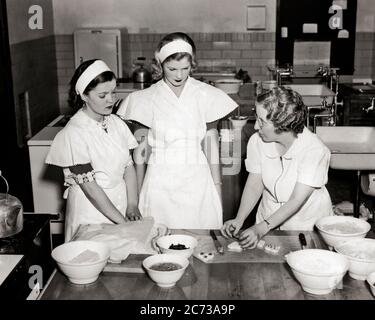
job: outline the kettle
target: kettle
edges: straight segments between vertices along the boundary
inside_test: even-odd
[[[23,227],[23,208],[22,204],[19,199],[9,194],[9,186],[7,181],[2,175],[0,170],[0,177],[5,181],[6,187],[6,193],[0,193],[0,238],[10,237],[22,231]]]
[[[138,57],[136,62],[134,63],[137,67],[138,66],[134,71],[132,77],[134,82],[137,83],[151,83],[151,72],[147,69],[144,67],[146,58],[144,57]]]

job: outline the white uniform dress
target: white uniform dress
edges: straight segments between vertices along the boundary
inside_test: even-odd
[[[330,158],[330,150],[320,141],[318,137],[305,127],[304,131],[300,134],[286,153],[281,157],[276,148],[276,143],[264,143],[258,133],[253,134],[249,140],[247,148],[247,158],[245,161],[246,168],[249,172],[261,174],[263,183],[265,188],[258,210],[256,218],[256,224],[269,217],[286,202],[288,201],[297,182],[316,188],[307,201],[296,214],[292,216],[280,226],[280,230],[312,230],[317,219],[323,216],[333,215],[331,199],[325,185],[328,180],[328,173]]]
[[[67,204],[65,222],[65,241],[69,241],[76,231],[80,224],[90,224],[113,223],[93,206],[74,179],[68,167],[76,165],[90,163],[95,173],[96,181],[119,211],[125,216],[127,204],[126,184],[123,178],[125,168],[132,160],[129,150],[135,148],[138,144],[125,122],[115,115],[108,115],[107,120],[107,134],[99,123],[88,116],[81,109],[72,117],[65,127],[56,135],[46,159],[46,163],[63,167],[65,181],[64,185],[69,187],[64,194],[64,198],[67,198]]]
[[[156,222],[164,224],[171,228],[212,229],[222,227],[222,208],[220,198],[215,187],[207,159],[201,147],[201,143],[205,136],[207,128],[206,123],[214,121],[223,117],[235,109],[238,105],[229,96],[219,89],[207,84],[189,77],[180,96],[178,98],[163,80],[142,91],[137,91],[129,95],[119,109],[118,113],[127,119],[135,120],[150,128],[148,135],[148,142],[152,150],[140,195],[139,208],[143,216],[153,216]]]

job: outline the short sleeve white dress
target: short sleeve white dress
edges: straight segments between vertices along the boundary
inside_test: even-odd
[[[69,241],[77,230],[80,224],[89,224],[112,223],[105,216],[92,205],[74,179],[68,167],[76,165],[90,163],[95,173],[96,181],[119,211],[125,216],[127,204],[126,184],[123,178],[125,168],[132,160],[129,150],[137,147],[138,143],[125,123],[116,115],[108,115],[107,120],[107,133],[99,123],[88,116],[81,109],[74,115],[63,129],[56,135],[46,159],[46,163],[62,167],[64,174],[65,181],[64,185],[68,187],[64,195],[67,200],[65,220],[65,241]]]
[[[222,210],[221,201],[214,184],[207,159],[202,149],[201,143],[206,134],[207,128],[206,123],[222,118],[237,107],[237,103],[222,91],[212,86],[189,77],[179,98],[162,79],[147,89],[130,94],[118,110],[118,114],[129,120],[134,120],[148,127],[148,142],[152,150],[149,158],[147,170],[140,194],[139,208],[143,216],[153,216],[156,222],[164,224],[170,228],[209,229],[214,229],[222,227]]]
[[[257,211],[256,222],[258,223],[269,217],[289,199],[297,182],[316,188],[309,198],[296,214],[291,217],[280,226],[280,230],[312,230],[317,219],[321,217],[333,214],[331,200],[328,192],[325,186],[328,180],[328,172],[330,160],[330,150],[320,141],[318,137],[307,128],[304,128],[287,152],[282,157],[278,152],[274,143],[264,143],[258,133],[255,133],[250,137],[247,148],[247,156],[245,163],[247,171],[260,174],[265,188]]]

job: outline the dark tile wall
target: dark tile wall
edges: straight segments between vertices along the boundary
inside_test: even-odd
[[[12,71],[16,113],[18,118],[22,117],[23,112],[21,102],[19,95],[28,90],[29,98],[30,118],[32,133],[33,136],[47,124],[60,114],[58,97],[57,76],[57,64],[55,42],[54,35],[34,40],[26,41],[11,45],[10,49],[11,53]]]

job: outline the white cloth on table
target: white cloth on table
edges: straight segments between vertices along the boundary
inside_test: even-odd
[[[135,148],[138,144],[125,122],[115,115],[108,115],[107,132],[105,132],[99,123],[88,116],[81,109],[74,115],[63,129],[56,135],[46,159],[46,163],[63,167],[65,185],[68,186],[67,202],[65,220],[65,240],[69,241],[80,224],[113,223],[95,208],[74,180],[68,167],[77,165],[90,163],[95,173],[96,181],[119,211],[125,216],[127,203],[126,185],[123,177],[126,165],[133,160],[128,149]]]
[[[315,188],[313,192],[305,204],[301,207],[299,211],[281,225],[279,229],[286,230],[312,230],[317,219],[323,216],[333,215],[331,199],[325,185],[328,180],[328,172],[330,160],[330,150],[321,142],[317,136],[308,129],[304,128],[303,132],[298,134],[297,138],[287,152],[282,156],[278,153],[275,142],[267,143],[263,142],[258,133],[254,133],[250,138],[247,147],[247,157],[245,161],[246,168],[248,172],[257,173],[262,175],[262,179],[265,189],[263,192],[262,199],[257,212],[256,222],[258,223],[269,217],[289,199],[297,182],[310,186]]]
[[[221,201],[214,184],[207,159],[202,149],[201,143],[206,134],[208,122],[212,122],[223,117],[235,109],[238,105],[229,96],[219,89],[189,77],[180,96],[178,98],[163,80],[144,90],[131,93],[119,108],[118,113],[126,119],[134,120],[149,127],[148,142],[152,150],[149,159],[145,178],[141,189],[139,207],[143,216],[153,216],[156,222],[164,224],[171,228],[209,229],[220,228],[222,224],[222,210]]]
[[[126,259],[131,254],[156,254],[157,252],[152,246],[152,238],[165,234],[168,229],[164,228],[164,234],[158,234],[160,225],[154,224],[154,219],[151,217],[147,217],[137,221],[129,221],[125,223],[116,225],[103,223],[99,224],[80,225],[76,233],[73,237],[73,241],[82,240],[90,240],[105,243],[110,249],[110,261],[118,263]]]

